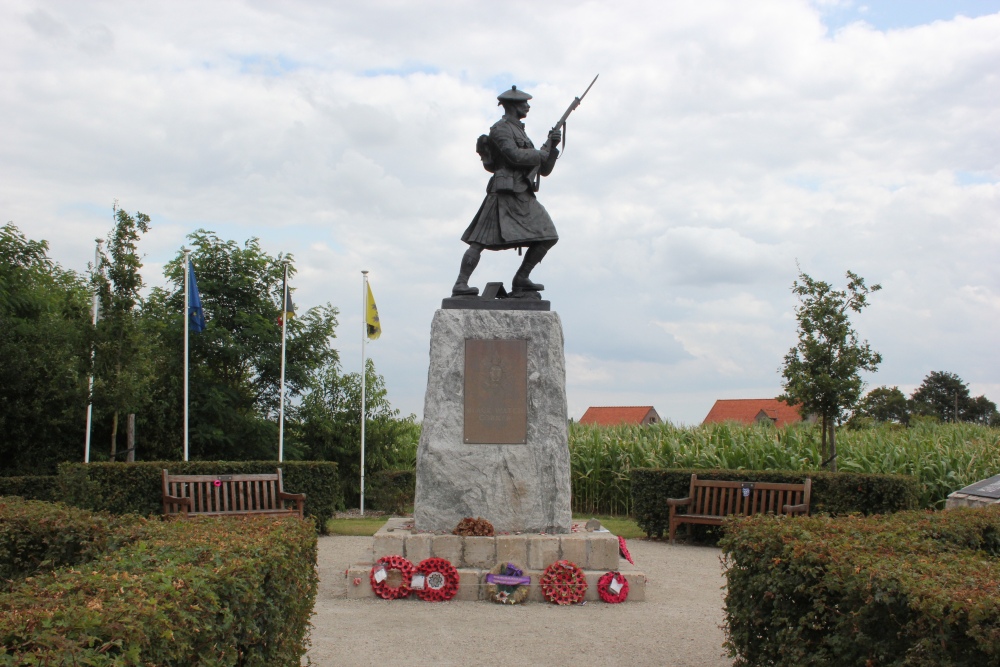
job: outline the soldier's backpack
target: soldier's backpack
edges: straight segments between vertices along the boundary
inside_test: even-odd
[[[482,161],[484,167],[489,173],[494,173],[497,165],[494,159],[492,148],[489,139],[488,135],[484,134],[478,137],[476,144],[476,151],[479,155]]]

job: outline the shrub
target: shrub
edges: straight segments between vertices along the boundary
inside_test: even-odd
[[[238,474],[273,473],[278,466],[282,469],[285,492],[306,494],[305,515],[313,518],[321,531],[325,531],[325,524],[337,508],[344,506],[335,463],[304,461],[259,461],[215,462],[203,461],[187,462],[169,461],[164,462],[108,463],[64,463],[59,466],[61,497],[69,504],[86,509],[101,510],[116,514],[134,513],[147,516],[160,514],[162,510],[162,470],[167,469],[173,474]]]
[[[31,476],[7,477],[0,477],[0,496],[18,496],[30,500],[53,501],[59,500],[59,490],[58,475],[33,475]]]
[[[407,470],[382,470],[371,475],[371,485],[368,493],[373,509],[396,514],[402,513],[413,506],[415,497],[415,469]]]
[[[77,565],[91,560],[136,538],[136,530],[144,523],[137,517],[112,517],[70,507],[63,504],[21,499],[17,497],[0,497],[0,580],[18,579],[68,565]]]
[[[1000,659],[1000,597],[996,595],[1000,572],[1000,507],[985,509],[957,509],[934,513],[909,511],[888,516],[832,518],[816,517],[776,520],[770,517],[735,518],[727,522],[725,538],[720,542],[727,570],[726,617],[727,648],[739,667],[758,665],[790,666],[807,665],[996,665]]]
[[[224,517],[191,521],[147,522],[143,538],[78,569],[65,568],[28,579],[0,598],[0,664],[161,665],[298,665],[305,652],[307,631],[317,589],[316,560],[316,530],[311,521],[262,517]]]
[[[915,479],[897,475],[875,475],[810,471],[784,471],[673,469],[637,469],[632,471],[632,489],[635,521],[648,535],[660,537],[669,530],[669,508],[665,500],[672,498],[684,498],[689,494],[691,473],[696,473],[700,479],[710,479],[788,483],[801,483],[807,477],[813,479],[810,508],[810,514],[826,513],[841,515],[855,513],[866,514],[881,514],[917,508],[919,500],[919,486]],[[703,526],[690,526],[694,535],[703,537],[714,532]]]

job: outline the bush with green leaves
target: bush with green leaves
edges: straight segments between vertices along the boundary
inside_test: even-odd
[[[0,497],[0,580],[18,579],[61,567],[84,563],[135,539],[145,522],[136,516],[115,517],[104,514],[97,514],[62,504],[23,499],[19,497]]]
[[[958,509],[939,512],[903,512],[888,516],[832,518],[824,517],[781,519],[760,516],[730,520],[721,544],[726,572],[726,645],[737,667],[821,665],[982,666],[999,664],[1000,650],[1000,507],[985,509]]]
[[[306,650],[307,633],[318,584],[316,570],[316,529],[309,519],[262,517],[229,517],[179,521],[147,521],[140,539],[77,568],[62,568],[23,580],[0,598],[0,665],[56,664],[100,666],[125,665],[298,666]]]

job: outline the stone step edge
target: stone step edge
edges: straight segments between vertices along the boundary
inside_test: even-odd
[[[486,600],[486,576],[490,570],[474,568],[458,568],[459,578],[459,590],[453,600],[462,601],[473,601]],[[347,592],[344,597],[357,598],[379,599],[371,588],[369,577],[373,563],[355,563],[346,570]],[[634,569],[620,569],[621,574],[625,576],[629,584],[629,595],[625,602],[645,602],[645,589],[647,581],[644,572]],[[598,580],[608,571],[605,570],[583,570],[588,586],[585,596],[585,601],[601,601],[597,589]],[[526,570],[524,575],[531,576],[531,582],[527,601],[548,603],[543,596],[538,582],[544,571],[538,570]],[[414,595],[410,595],[411,599],[420,600]],[[360,580],[358,584],[354,585],[354,580]]]

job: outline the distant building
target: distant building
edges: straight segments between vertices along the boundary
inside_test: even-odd
[[[661,423],[660,417],[652,406],[624,406],[622,407],[589,407],[580,420],[579,424],[593,424],[603,426],[614,426],[624,424],[631,424],[644,425]]]
[[[797,406],[789,405],[776,399],[721,399],[716,401],[703,423],[714,423],[731,421],[744,424],[759,423],[769,423],[779,427],[803,421],[802,417]]]

